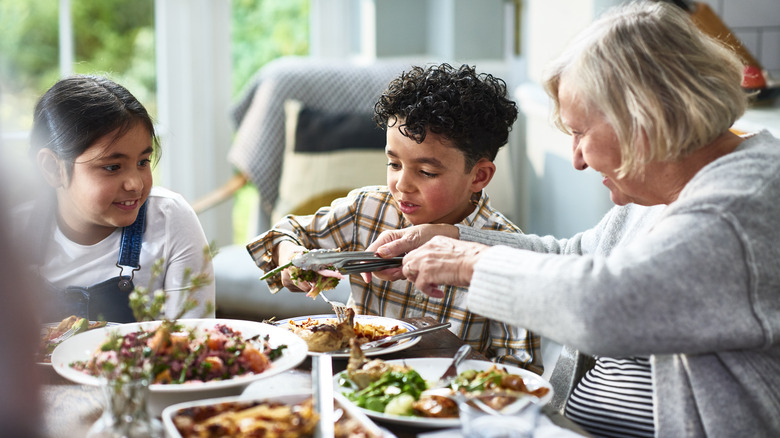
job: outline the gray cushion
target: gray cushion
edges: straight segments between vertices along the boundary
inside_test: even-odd
[[[264,274],[255,264],[245,247],[241,245],[230,245],[221,248],[213,261],[215,277],[217,313],[224,317],[244,317],[256,320],[268,319],[275,316],[277,320],[297,316],[333,313],[332,307],[320,298],[314,299],[308,297],[303,293],[294,293],[284,289],[275,294],[271,294],[265,281],[258,280]],[[350,293],[349,280],[342,280],[336,289],[324,292],[333,300],[346,303]]]

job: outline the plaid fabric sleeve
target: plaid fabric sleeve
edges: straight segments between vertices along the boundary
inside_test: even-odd
[[[539,374],[543,373],[540,336],[524,328],[496,321],[490,319],[489,328],[489,339],[488,356],[501,363],[507,363],[531,370]],[[498,211],[490,207],[487,195],[483,193],[477,204],[477,212],[472,223],[468,224],[470,227],[512,233],[522,233],[521,229]]]
[[[340,248],[346,250],[351,249],[355,218],[356,190],[347,197],[335,200],[330,206],[322,207],[314,215],[288,215],[279,222],[270,230],[260,235],[252,242],[247,245],[247,250],[259,268],[265,272],[269,271],[277,267],[273,260],[273,250],[281,241],[290,241],[310,249],[327,249]],[[282,286],[279,275],[266,280],[272,292],[278,291]]]
[[[529,370],[541,375],[543,371],[543,367],[540,347],[541,347],[540,337],[533,332],[523,328],[492,320],[489,325],[490,335],[490,346],[488,352],[489,357],[500,363],[505,363],[521,367]]]

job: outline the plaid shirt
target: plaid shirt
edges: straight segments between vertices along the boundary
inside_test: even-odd
[[[446,286],[444,298],[433,298],[415,290],[414,285],[406,280],[390,282],[374,278],[369,285],[358,275],[350,275],[351,295],[348,303],[359,314],[379,315],[396,319],[427,316],[451,323],[450,330],[474,348],[490,358],[529,369],[538,373],[542,372],[539,336],[528,330],[492,320],[470,312],[466,309],[467,288]],[[321,208],[313,215],[286,217],[246,247],[260,269],[266,272],[276,267],[272,258],[272,250],[280,241],[289,240],[310,249],[340,249],[346,251],[363,251],[385,230],[405,228],[411,226],[398,208],[386,186],[372,186],[353,190],[346,197],[335,200],[330,206]],[[475,210],[460,224],[482,229],[512,232],[522,231],[499,212],[489,206],[488,195],[475,194],[472,200]],[[282,287],[279,275],[268,280],[269,288],[275,293]]]

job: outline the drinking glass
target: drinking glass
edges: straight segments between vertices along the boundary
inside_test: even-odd
[[[164,434],[162,423],[150,415],[147,408],[147,403],[149,395],[149,381],[145,379],[129,380],[121,379],[107,379],[103,378],[101,384],[104,394],[104,408],[103,413],[90,429],[87,434],[87,438],[162,438]]]
[[[493,409],[479,397],[464,397],[458,401],[463,436],[471,438],[531,438],[537,426],[541,408],[538,404],[526,397],[520,399],[500,410]]]

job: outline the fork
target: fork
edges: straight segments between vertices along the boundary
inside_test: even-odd
[[[74,335],[75,329],[71,327],[59,336],[49,341],[52,344],[58,344],[71,337]]]
[[[439,379],[435,387],[440,388],[448,386],[454,379],[458,375],[457,370],[458,365],[462,362],[471,351],[472,347],[468,344],[464,344],[458,349],[453,358],[452,362]]]
[[[346,318],[348,306],[343,303],[336,301],[332,301],[327,298],[323,292],[318,295],[326,302],[331,305],[338,318],[339,322],[342,322]]]

